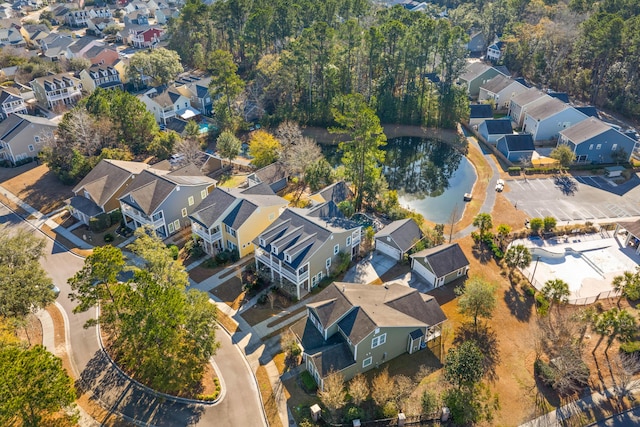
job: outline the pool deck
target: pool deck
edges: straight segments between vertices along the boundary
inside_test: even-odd
[[[521,244],[531,249],[536,248],[541,248],[553,253],[564,253],[567,248],[583,254],[578,259],[560,259],[556,262],[549,258],[547,263],[544,256],[539,258],[535,257],[530,266],[522,270],[523,273],[539,291],[547,280],[561,279],[568,283],[572,292],[568,303],[579,304],[591,303],[601,298],[618,297],[611,285],[613,278],[625,271],[633,271],[640,263],[640,256],[636,255],[634,248],[624,248],[624,236],[614,236],[612,232],[599,233],[562,236],[550,239],[537,238],[516,240],[513,245]]]

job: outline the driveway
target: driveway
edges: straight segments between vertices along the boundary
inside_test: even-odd
[[[381,275],[382,275],[388,271],[396,264],[396,260],[393,259],[376,251],[373,251],[364,259],[350,269],[344,276],[343,281],[353,283],[369,284],[379,279]]]
[[[92,395],[100,400],[103,407],[121,415],[125,419],[150,426],[223,425],[236,425],[259,426],[265,425],[259,394],[249,366],[237,346],[232,344],[230,336],[220,329],[216,332],[221,345],[215,358],[226,392],[224,399],[214,406],[193,405],[182,403],[170,402],[156,397],[119,374],[105,358],[99,346],[96,327],[86,329],[82,326],[90,317],[95,316],[95,310],[77,314],[72,311],[76,304],[69,300],[68,295],[71,290],[66,280],[83,267],[84,260],[67,251],[47,237],[45,256],[40,262],[61,291],[57,301],[64,309],[63,315],[68,325],[68,341],[71,351],[71,363],[76,375],[82,378],[77,385],[85,390],[89,388]],[[23,228],[32,229],[26,222],[8,210],[4,205],[0,204],[0,223],[10,228]],[[103,423],[107,420],[97,420]]]
[[[530,218],[551,216],[560,221],[583,221],[606,220],[616,221],[616,219],[640,216],[640,179],[636,176],[624,184],[618,185],[607,179],[600,176],[583,176],[577,177],[565,176],[558,180],[551,178],[519,180],[506,180],[506,190],[504,194],[507,198],[517,209],[525,211]]]

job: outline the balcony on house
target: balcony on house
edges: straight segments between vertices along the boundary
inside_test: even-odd
[[[147,224],[152,225],[156,228],[164,224],[163,217],[161,212],[155,214],[152,218],[145,214],[132,207],[122,203],[122,214],[127,216],[132,219],[142,224]]]
[[[277,274],[295,284],[300,284],[310,277],[308,270],[300,272],[303,268],[296,270],[277,258],[272,257],[269,253],[260,248],[256,248],[255,253],[256,259],[264,265],[270,268],[273,273]]]
[[[219,228],[217,232],[212,233],[204,227],[194,222],[192,225],[193,232],[204,240],[209,243],[214,243],[214,242],[222,240],[222,234]]]

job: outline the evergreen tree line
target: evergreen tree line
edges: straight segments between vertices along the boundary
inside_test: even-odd
[[[399,6],[387,9],[377,8],[365,0],[333,0],[318,2],[303,0],[220,0],[207,7],[201,0],[189,0],[169,26],[169,48],[178,52],[185,66],[211,70],[215,75],[221,51],[229,53],[237,64],[244,86],[243,103],[277,120],[290,119],[309,124],[325,125],[333,123],[331,107],[336,96],[348,94],[361,94],[383,122],[452,127],[460,117],[467,114],[466,93],[453,84],[464,70],[468,36],[462,28],[445,19],[436,19],[424,13],[413,13]],[[428,78],[431,73],[436,73],[440,80]],[[230,104],[228,97],[224,102]]]

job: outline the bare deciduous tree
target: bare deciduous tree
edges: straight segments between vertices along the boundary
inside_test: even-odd
[[[415,389],[416,385],[414,381],[410,377],[403,375],[398,375],[393,378],[394,390],[394,401],[398,410],[402,411],[405,409],[407,401]]]
[[[268,302],[269,300],[271,310],[275,309],[274,308],[274,304],[277,296],[275,291],[271,290],[269,290],[266,295],[267,297]]]
[[[183,166],[187,164],[192,163],[199,167],[203,164],[204,158],[203,153],[201,149],[200,144],[198,140],[193,138],[187,138],[181,140],[176,144],[175,148],[175,152],[179,153],[183,156],[180,162],[180,166]]]

